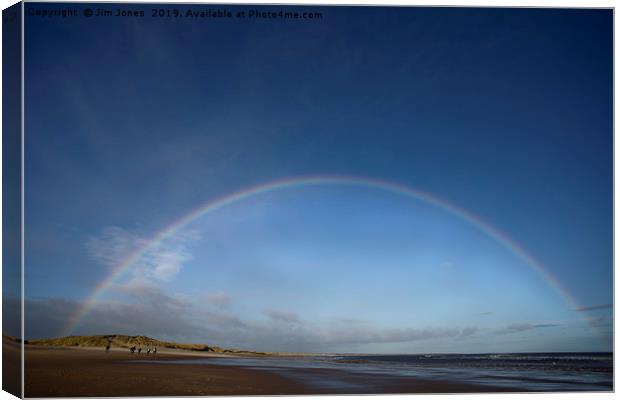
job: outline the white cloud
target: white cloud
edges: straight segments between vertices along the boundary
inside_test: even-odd
[[[120,265],[137,252],[141,252],[140,256],[132,263],[131,272],[134,276],[138,276],[164,282],[170,281],[179,274],[184,264],[194,259],[188,248],[188,244],[200,238],[199,234],[195,231],[187,230],[177,232],[170,237],[153,243],[150,237],[118,227],[108,227],[103,229],[100,235],[90,238],[86,244],[89,254],[97,261],[106,266],[114,268]]]
[[[299,322],[299,318],[297,314],[293,312],[288,311],[276,310],[268,310],[263,313],[270,317],[272,321],[279,322],[290,323],[294,323]]]
[[[361,321],[349,326],[329,320],[322,322],[307,322],[291,311],[269,311],[270,320],[244,319],[234,312],[210,309],[203,304],[183,302],[162,293],[148,283],[135,280],[121,287],[150,301],[129,304],[118,301],[97,301],[77,328],[74,334],[120,334],[145,335],[164,340],[200,343],[230,348],[239,348],[270,351],[287,351],[316,352],[347,351],[380,344],[406,343],[408,347],[419,341],[423,348],[433,348],[439,343],[451,343],[459,348],[465,345],[464,341],[474,340],[481,335],[501,335],[549,327],[558,326],[554,324],[517,323],[508,325],[501,329],[492,329],[474,326],[462,327],[389,328],[377,326],[369,322]],[[59,299],[31,299],[26,302],[27,338],[56,336],[79,306],[75,302]]]
[[[228,307],[231,301],[231,297],[228,295],[224,293],[219,292],[217,293],[209,293],[207,296],[207,300],[209,303],[221,308],[223,308]]]
[[[136,235],[128,231],[118,227],[105,227],[99,235],[89,238],[86,244],[87,249],[92,258],[101,264],[109,267],[113,267],[117,265],[125,259],[134,251],[146,244],[146,240],[142,239]]]
[[[152,276],[158,280],[167,281],[175,277],[181,269],[183,263],[192,259],[192,257],[188,252],[178,251],[162,251],[157,254],[153,263]]]
[[[514,323],[509,325],[508,325],[495,331],[495,333],[501,335],[527,331],[535,329],[543,328],[556,327],[560,325],[556,324],[543,324],[521,323]]]
[[[575,311],[580,312],[586,312],[598,310],[613,309],[613,304],[601,304],[597,305],[594,305],[582,307],[575,309]]]

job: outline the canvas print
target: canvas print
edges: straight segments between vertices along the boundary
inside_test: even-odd
[[[4,204],[3,328],[4,390],[25,397],[67,397],[534,392],[613,392],[613,9],[429,7],[25,2],[4,11],[4,52],[5,101]]]

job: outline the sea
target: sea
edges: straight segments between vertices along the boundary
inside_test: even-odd
[[[307,383],[320,386],[324,389],[345,389],[349,386],[359,392],[363,392],[364,387],[359,384],[370,386],[386,377],[400,379],[413,378],[491,386],[519,391],[544,392],[563,392],[567,391],[584,392],[613,391],[613,353],[502,353],[500,354],[430,354],[408,355],[330,355],[295,357],[262,357],[198,358],[190,360],[164,361],[168,363],[227,365],[272,372]],[[316,379],[316,369],[343,373],[321,373],[321,379]],[[349,379],[359,375],[363,373],[363,379]]]

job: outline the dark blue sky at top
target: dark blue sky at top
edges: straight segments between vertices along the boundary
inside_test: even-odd
[[[94,286],[106,274],[90,267],[82,249],[85,237],[108,225],[141,227],[146,231],[157,230],[206,200],[266,181],[312,174],[359,175],[403,183],[435,194],[477,215],[506,233],[543,261],[583,305],[612,303],[612,14],[611,10],[307,7],[324,15],[319,21],[150,19],[150,5],[131,7],[146,10],[146,18],[46,19],[26,16],[26,186],[27,234],[31,236],[32,296],[58,273],[42,267],[50,260],[64,260],[57,266],[65,278],[57,290],[70,288],[78,299],[89,293],[75,288],[76,282],[88,282],[85,288]],[[29,4],[25,7],[52,8],[62,6]],[[233,12],[247,7],[226,7]]]

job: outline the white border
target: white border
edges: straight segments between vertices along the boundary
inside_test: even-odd
[[[540,0],[536,1],[494,0],[479,0],[475,2],[464,0],[452,0],[448,2],[436,0],[426,0],[422,2],[398,0],[343,0],[333,1],[321,0],[274,1],[240,0],[191,2],[175,0],[168,1],[132,1],[136,3],[184,3],[223,4],[283,4],[332,5],[424,6],[445,6],[494,7],[547,7],[570,8],[615,8],[615,1],[605,0]],[[397,398],[413,400],[476,399],[486,398],[491,399],[497,398],[510,400],[533,399],[566,399],[570,400],[579,399],[606,399],[615,397],[614,393],[592,393],[580,394],[576,393],[566,394],[561,393],[543,394],[502,394],[493,393],[489,394],[428,395],[397,395],[363,396],[351,395],[345,397],[350,400],[383,399],[392,399]],[[25,285],[24,266],[24,192],[24,56],[24,40],[22,40],[22,75],[21,89],[22,93],[21,116],[21,208],[21,256],[22,332],[24,332],[24,308],[23,297]],[[620,200],[615,196],[616,178],[619,172],[614,158],[614,210],[620,206]],[[615,100],[617,85],[615,78],[616,70],[615,55],[614,51],[614,133],[615,131],[615,116],[618,110]],[[218,397],[225,400],[242,400],[260,398],[257,396],[250,397]],[[12,0],[0,0],[0,4],[3,10],[17,2]],[[614,211],[614,260],[618,242],[615,234],[616,216]],[[11,395],[5,392],[0,392],[0,400],[15,399]],[[619,38],[615,28],[615,10],[614,13],[614,50]],[[617,384],[618,370],[616,361],[614,364],[614,383]],[[66,0],[55,2],[74,3],[97,2],[95,1],[84,1]],[[295,399],[315,399],[319,396],[294,396]],[[22,39],[24,31],[24,6],[22,2]],[[614,156],[620,147],[614,139]],[[129,3],[127,1],[110,0],[106,3]],[[617,326],[614,318],[614,350]],[[24,372],[22,368],[22,395],[23,397]],[[27,2],[54,2],[46,0],[35,0]],[[168,399],[188,399],[181,397],[168,397]],[[614,289],[617,277],[614,269]],[[276,396],[263,396],[262,398],[279,398]],[[321,398],[333,398],[337,396],[321,396]],[[24,362],[24,354],[22,350],[22,366]]]

